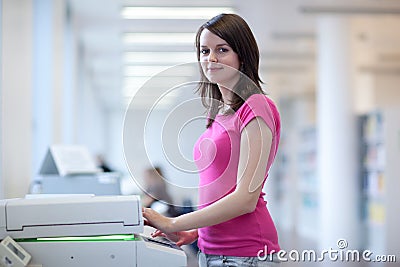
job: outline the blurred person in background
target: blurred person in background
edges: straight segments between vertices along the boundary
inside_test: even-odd
[[[147,168],[144,172],[144,183],[145,187],[144,190],[144,194],[141,199],[143,207],[152,208],[162,214],[169,217],[178,215],[176,208],[172,204],[172,198],[168,192],[167,187],[163,173],[160,167],[157,166],[153,168]]]
[[[104,172],[113,172],[112,168],[107,164],[105,160],[103,155],[99,154],[96,157],[98,167]]]

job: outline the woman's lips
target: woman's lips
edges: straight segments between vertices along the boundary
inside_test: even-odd
[[[220,67],[209,67],[208,69],[207,67],[207,71],[212,72],[213,72],[223,69]]]

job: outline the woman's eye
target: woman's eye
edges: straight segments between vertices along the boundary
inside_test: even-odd
[[[202,54],[206,54],[209,53],[209,49],[203,49],[199,52]]]
[[[221,48],[220,47],[219,52],[223,52],[224,53],[228,51],[229,50],[225,48]]]

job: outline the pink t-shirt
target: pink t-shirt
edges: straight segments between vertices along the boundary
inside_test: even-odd
[[[268,171],[275,157],[280,139],[280,117],[276,106],[266,95],[256,94],[249,97],[245,102],[233,115],[217,115],[212,125],[198,139],[194,147],[194,159],[199,170],[200,179],[199,190],[199,199],[200,209],[211,204],[235,190],[237,177],[239,158],[241,132],[248,123],[257,116],[263,119],[272,132],[273,137],[265,175],[264,182],[268,175]],[[240,216],[219,224],[199,229],[198,245],[203,253],[217,255],[234,256],[255,257],[260,250],[264,250],[266,245],[269,254],[273,249],[276,253],[280,250],[276,228],[266,206],[266,202],[263,197],[265,193],[261,193],[254,211]]]

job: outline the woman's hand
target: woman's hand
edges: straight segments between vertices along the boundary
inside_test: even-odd
[[[168,239],[173,242],[178,246],[187,245],[192,243],[198,239],[198,236],[197,229],[193,230],[176,232],[164,234],[161,230],[156,230],[153,234],[152,232],[152,237],[162,236]]]
[[[145,225],[147,225],[151,226],[160,230],[164,233],[169,233],[175,231],[172,229],[173,223],[173,218],[166,217],[162,215],[150,208],[142,208],[142,212],[143,216],[145,219]]]

